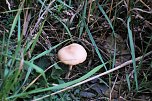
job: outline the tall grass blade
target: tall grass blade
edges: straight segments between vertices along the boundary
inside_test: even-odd
[[[138,90],[138,86],[137,73],[136,67],[135,54],[134,44],[132,34],[132,32],[130,28],[131,16],[129,16],[127,22],[127,26],[129,38],[129,41],[131,50],[131,54],[133,62],[134,73],[134,77],[136,85],[136,90]]]
[[[79,38],[80,38],[83,32],[83,30],[85,26],[84,22],[85,22],[86,15],[87,5],[87,0],[85,2],[83,13],[81,19],[80,25]]]
[[[21,21],[20,16],[19,14],[18,21],[18,29],[17,42],[17,46],[15,50],[15,54],[13,54],[13,58],[11,67],[13,67],[15,60],[16,57],[20,57],[19,53],[21,53],[18,51],[21,51],[21,44],[22,40],[21,33],[21,24],[20,19]]]
[[[130,75],[126,74],[126,78],[129,91],[131,90],[131,85],[130,81],[129,76]]]
[[[12,35],[16,25],[19,17],[21,13],[23,6],[25,0],[23,0],[23,1],[20,7],[19,8],[17,13],[14,19],[10,32],[8,40],[8,43]]]
[[[115,36],[116,33],[115,32],[112,24],[106,13],[102,7],[99,3],[99,2],[100,1],[96,0],[96,2],[100,11],[101,11],[104,16],[109,24],[113,32],[114,36]]]
[[[95,48],[95,50],[102,64],[105,64],[105,63],[102,57],[96,44],[90,31],[88,27],[84,21],[85,25],[86,31],[87,32],[90,39],[92,43]],[[106,72],[107,70],[107,69],[106,65],[104,65]]]
[[[114,68],[116,60],[116,41],[115,37],[116,39],[116,34],[113,26],[111,22],[106,13],[102,7],[99,3],[98,0],[96,0],[96,2],[100,11],[101,11],[104,16],[109,24],[112,30],[112,32],[114,37],[113,41],[114,39],[114,49],[113,62],[112,68]]]
[[[40,35],[41,35],[43,26],[44,26],[45,20],[42,22],[42,26],[41,24],[39,32],[35,35],[35,40],[34,38],[30,51],[31,55],[33,51],[38,40]]]
[[[9,35],[7,42],[6,50],[6,54],[8,54],[8,52],[9,48],[8,50],[9,46],[10,40],[14,30],[17,23],[18,19],[21,19],[19,18],[23,7],[24,3],[25,0],[23,0],[20,7],[19,8],[17,13],[13,21],[12,27],[11,27]],[[7,57],[5,57],[6,61],[4,62],[7,62]],[[14,60],[12,63],[13,66],[14,62]],[[7,68],[7,67],[6,66],[6,68]]]
[[[0,77],[3,78],[4,78],[4,74],[2,68],[1,68],[3,63],[4,63],[5,60],[2,54],[0,54]],[[6,45],[5,40],[5,31],[3,37],[3,38],[1,46],[1,47],[0,51],[1,49],[1,53],[4,53],[5,43]]]
[[[68,39],[64,41],[50,48],[50,49],[45,51],[41,53],[35,57],[34,57],[29,61],[33,61],[49,53],[54,49],[61,45],[62,44],[70,40],[71,39]]]
[[[62,26],[63,25],[71,39],[72,39],[72,35],[70,31],[66,25],[65,23],[64,25],[64,23],[59,17],[54,15],[54,16],[57,20],[61,22]]]

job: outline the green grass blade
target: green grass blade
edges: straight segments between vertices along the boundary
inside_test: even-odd
[[[64,41],[50,48],[50,49],[45,51],[41,53],[35,57],[34,57],[29,61],[33,61],[49,53],[54,49],[61,45],[62,44],[70,40],[71,39],[68,39]]]
[[[106,63],[104,62],[102,57],[96,44],[90,31],[88,27],[84,21],[85,25],[86,31],[87,32],[90,39],[92,43],[95,48],[95,50],[102,64],[104,64]],[[106,72],[107,70],[107,69],[106,65],[104,65]]]
[[[58,0],[56,1],[70,9],[72,9],[72,7],[71,7],[61,0]],[[42,0],[38,0],[41,4],[42,5],[44,6],[44,2]],[[45,8],[47,8],[46,5]],[[50,9],[49,11],[51,12]]]
[[[38,93],[47,91],[52,90],[54,91],[59,90],[61,89],[72,85],[82,81],[88,78],[94,74],[102,68],[105,64],[106,63],[102,64],[96,67],[89,72],[83,76],[77,79],[66,83],[60,84],[56,86],[45,88],[41,88],[27,92],[18,94],[8,97],[7,96],[7,100],[12,98],[24,96],[26,95]]]
[[[8,50],[9,46],[10,40],[16,25],[18,20],[20,19],[20,16],[24,3],[25,0],[23,0],[20,7],[19,8],[17,13],[13,21],[12,28],[11,26],[10,32],[8,38],[6,47],[6,51],[5,51],[7,55],[9,50],[9,48]],[[7,61],[7,57],[5,57],[5,64],[6,64],[8,60]],[[14,59],[12,62],[12,66],[14,63]],[[14,56],[15,56],[15,55],[14,54]],[[6,67],[7,69],[7,66]]]
[[[71,39],[72,39],[72,35],[70,31],[66,25],[67,24],[63,24],[65,23],[58,17],[54,15],[55,18],[63,25]]]
[[[6,79],[4,79],[2,84],[3,86],[1,89],[0,96],[0,100],[6,98],[6,95],[7,97],[11,89],[13,89],[14,82],[15,84],[16,82],[17,79],[16,79],[18,76],[18,70],[17,69],[15,70],[8,73],[10,74],[6,75],[8,76],[4,78]]]
[[[23,63],[30,67],[34,69],[44,77],[44,79],[46,79],[45,76],[44,70],[42,69],[38,66],[34,64],[30,61],[25,61],[24,59]],[[13,59],[14,57],[6,54],[2,54],[2,55]],[[20,61],[20,58],[15,58],[15,60]]]
[[[115,66],[116,60],[116,47],[117,49],[116,44],[116,39],[114,39],[114,50],[113,57],[113,61],[112,68],[116,67]]]
[[[45,78],[44,70],[39,67],[36,65],[28,61],[24,61],[24,63],[30,67],[31,67],[37,71],[39,73]]]
[[[127,26],[129,38],[129,41],[131,50],[131,54],[133,62],[134,73],[134,77],[136,85],[136,90],[138,90],[138,86],[137,73],[136,67],[135,54],[134,44],[132,34],[132,32],[130,28],[131,16],[129,16],[127,22]]]
[[[20,90],[21,90],[28,79],[33,69],[32,67],[28,67],[27,72],[26,74],[23,82],[19,89],[17,90],[15,94],[18,94],[16,93],[20,92]],[[31,63],[33,63],[32,61]]]
[[[101,11],[104,16],[109,24],[113,32],[113,33],[115,37],[115,32],[112,24],[106,13],[102,7],[99,3],[99,2],[100,1],[96,0],[96,2],[100,11]]]
[[[109,24],[112,30],[112,32],[114,36],[114,38],[116,38],[116,34],[113,26],[111,22],[106,13],[102,7],[99,3],[98,0],[96,0],[96,2],[100,11],[101,11],[104,16]],[[114,52],[113,63],[112,68],[114,68],[116,60],[116,40],[114,39],[115,40],[114,43],[115,41],[114,45],[115,43]]]
[[[23,11],[24,10],[33,9],[33,7],[29,7],[25,8],[19,9],[21,8],[17,9],[15,9],[3,12],[0,12],[0,14],[12,13],[17,12],[19,11],[17,10],[22,10]]]
[[[43,26],[44,26],[45,20],[42,22],[42,26],[41,24],[39,32],[35,35],[35,39],[33,40],[32,45],[30,51],[31,55],[33,51],[38,40],[40,35],[41,35]]]
[[[130,75],[126,74],[126,78],[129,91],[131,90],[131,85],[130,81],[129,76]]]
[[[17,55],[21,56],[17,53],[21,53],[18,51],[21,51],[21,43],[22,39],[21,34],[21,27],[20,16],[19,14],[18,21],[18,29],[17,42],[17,46],[15,50],[15,54],[13,54],[13,58],[11,67],[13,67],[13,66],[15,62],[15,58],[19,56]]]
[[[20,19],[21,21],[20,16],[19,14],[18,21],[18,33],[17,38],[18,36],[17,40],[18,38],[18,44],[21,40],[21,33],[20,35],[21,31],[21,23]]]
[[[79,34],[79,38],[80,38],[83,32],[83,30],[85,26],[84,22],[85,22],[86,15],[87,7],[87,0],[85,2],[83,13],[81,18],[80,29]]]
[[[144,54],[145,54],[150,46],[152,41],[152,33],[150,33],[151,35],[149,38],[150,38],[148,42],[144,42],[148,44],[147,45],[145,49]]]
[[[66,25],[67,24],[63,24],[65,23],[57,16],[53,15],[64,27],[71,39],[72,39],[72,35],[70,31]],[[66,4],[62,1],[61,0],[57,0],[58,2],[67,7],[71,9],[73,9],[71,7]],[[49,12],[50,13],[52,14],[51,10],[49,10],[45,5],[45,7]],[[39,1],[42,5],[43,7],[44,5],[44,3],[40,0]]]
[[[21,13],[23,7],[24,1],[25,0],[23,0],[22,4],[18,10],[18,11],[14,19],[10,32],[8,40],[8,43],[12,35],[16,25],[19,17]]]
[[[0,54],[0,78],[3,78],[4,76],[3,69],[1,68],[3,63],[4,63],[5,59],[2,54]],[[5,31],[4,33],[1,47],[1,53],[5,53],[4,52],[4,48],[6,43],[5,42]]]
[[[68,8],[72,9],[72,7],[71,7],[61,0],[58,0],[56,1],[67,7]]]

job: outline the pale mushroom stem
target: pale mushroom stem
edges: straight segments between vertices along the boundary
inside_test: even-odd
[[[68,79],[69,79],[69,75],[70,76],[73,65],[70,65],[69,68],[69,70],[65,78]]]

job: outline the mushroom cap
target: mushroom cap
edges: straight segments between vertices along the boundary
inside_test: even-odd
[[[85,61],[87,56],[87,53],[83,46],[80,45],[76,43],[73,43],[69,45],[62,48],[58,51],[58,57],[61,62],[65,64],[72,65],[70,66],[75,65],[76,65]]]

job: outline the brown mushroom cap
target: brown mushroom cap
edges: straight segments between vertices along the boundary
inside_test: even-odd
[[[65,64],[72,65],[70,66],[75,65],[76,65],[85,61],[87,56],[87,53],[83,46],[80,45],[76,43],[73,43],[69,45],[62,48],[58,51],[58,57],[61,62]]]

